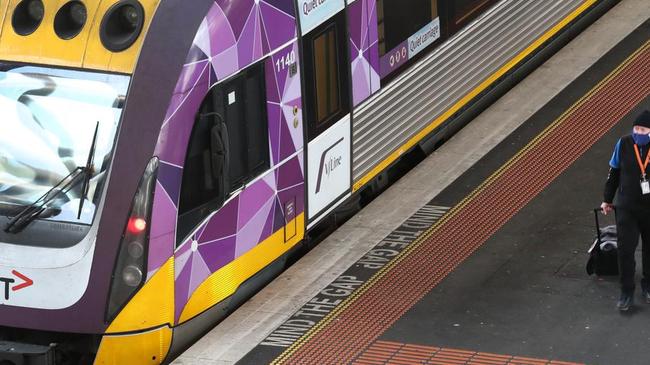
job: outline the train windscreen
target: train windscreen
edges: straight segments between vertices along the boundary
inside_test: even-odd
[[[130,80],[129,76],[30,66],[0,64],[0,159],[0,215],[14,216],[34,204],[43,205],[44,210],[33,218],[69,223],[89,225],[93,221],[112,154],[126,93]]]

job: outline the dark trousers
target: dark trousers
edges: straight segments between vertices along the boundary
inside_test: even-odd
[[[643,275],[642,286],[646,289],[650,289],[650,210],[640,209],[632,209],[618,208],[616,213],[617,221],[618,247],[618,258],[621,287],[622,291],[630,294],[634,292],[635,284],[634,280],[636,267],[635,256],[635,252],[638,245],[640,235],[642,239],[642,252]]]

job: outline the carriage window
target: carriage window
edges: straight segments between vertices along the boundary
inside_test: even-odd
[[[305,59],[310,60],[305,66],[306,80],[310,80],[306,92],[308,105],[307,109],[309,124],[309,135],[311,139],[319,134],[349,112],[348,75],[345,66],[347,62],[347,54],[344,50],[345,41],[344,12],[342,12],[330,21],[311,32],[305,37],[304,46]]]
[[[379,48],[380,56],[397,47],[411,36],[416,33],[432,21],[438,17],[437,0],[412,0],[407,2],[399,0],[378,0],[377,4],[378,20],[379,42]]]
[[[450,31],[455,32],[467,24],[480,15],[493,4],[498,0],[457,0],[449,2],[450,26]]]
[[[177,232],[177,244],[180,244],[196,225],[221,206],[230,194],[267,169],[269,165],[268,126],[266,115],[266,101],[263,62],[240,72],[237,76],[214,87],[209,93],[198,112],[190,139],[184,168],[179,206],[179,216]]]
[[[381,76],[386,76],[403,65],[410,59],[440,38],[440,24],[438,12],[438,0],[411,0],[407,2],[399,0],[378,0],[377,4],[379,48]]]

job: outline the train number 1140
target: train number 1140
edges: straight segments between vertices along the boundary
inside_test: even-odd
[[[295,64],[296,60],[295,52],[296,51],[292,50],[283,56],[278,58],[275,63],[276,63],[277,72],[281,72],[282,71],[286,68],[291,66]]]

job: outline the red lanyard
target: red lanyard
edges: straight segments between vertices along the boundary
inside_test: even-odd
[[[635,153],[636,155],[637,161],[642,173],[642,176],[645,181],[646,175],[646,169],[648,165],[650,162],[650,149],[647,153],[645,163],[642,163],[642,162],[638,146],[634,144]]]

